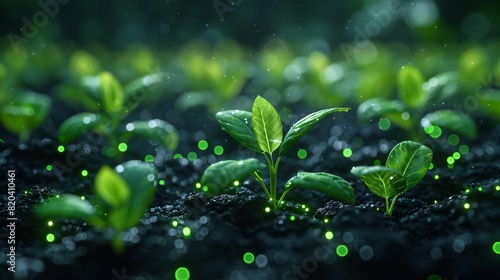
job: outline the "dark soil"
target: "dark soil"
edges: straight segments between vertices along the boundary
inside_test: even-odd
[[[0,145],[0,183],[7,185],[7,170],[16,170],[16,273],[8,272],[6,264],[8,246],[2,246],[0,279],[175,279],[175,270],[180,267],[188,268],[192,279],[465,279],[498,279],[500,255],[493,253],[492,245],[500,240],[500,146],[500,126],[489,120],[482,121],[481,133],[475,142],[468,142],[471,152],[459,160],[452,169],[445,166],[445,158],[458,149],[440,140],[427,141],[433,145],[435,166],[417,186],[400,197],[392,219],[385,215],[385,201],[369,192],[362,182],[348,172],[354,165],[373,165],[373,159],[385,160],[390,149],[399,141],[404,140],[404,133],[394,128],[382,133],[374,124],[363,128],[357,125],[352,112],[323,120],[281,161],[279,179],[282,184],[298,171],[323,171],[339,175],[350,182],[356,193],[356,204],[352,206],[335,201],[320,193],[296,188],[287,197],[287,204],[280,210],[266,214],[264,210],[268,205],[261,188],[256,182],[249,180],[223,194],[210,198],[196,191],[194,186],[207,166],[216,160],[258,156],[244,150],[222,132],[213,118],[202,110],[180,112],[170,109],[171,105],[157,105],[154,110],[137,113],[136,117],[149,116],[165,118],[180,130],[181,144],[177,152],[186,155],[190,150],[198,153],[198,160],[172,159],[172,152],[145,145],[145,140],[133,140],[124,160],[143,158],[147,152],[156,154],[155,163],[165,184],[159,186],[153,203],[138,226],[125,232],[126,250],[122,255],[113,253],[106,235],[77,220],[54,220],[54,226],[49,227],[46,221],[33,218],[33,206],[58,194],[70,193],[92,198],[93,178],[103,164],[115,165],[120,163],[100,155],[103,142],[87,141],[88,146],[75,144],[62,153],[57,153],[56,128],[69,112],[58,112],[35,133],[28,144],[18,144],[14,136],[3,133],[6,143]],[[216,157],[209,152],[197,150],[196,141],[207,138],[210,148],[221,144],[227,153]],[[342,157],[342,150],[360,137],[365,140],[362,145],[353,149],[354,153],[350,158]],[[5,222],[7,192],[2,190],[0,214]],[[46,170],[47,164],[68,166],[62,174]],[[305,148],[309,154],[305,160],[298,160],[295,154],[298,148]],[[254,253],[255,261],[248,265],[242,260],[246,252]],[[337,254],[340,244],[348,247],[348,254],[342,257]],[[7,245],[8,227],[1,227],[2,242]],[[44,237],[49,233],[55,234],[55,241],[49,244]],[[187,239],[182,232],[184,227],[191,228],[191,235]],[[333,232],[334,238],[328,241],[324,236],[327,231]],[[82,177],[80,172],[87,169],[90,176]],[[303,210],[301,204],[306,204],[310,211]],[[304,114],[313,110],[300,109]]]

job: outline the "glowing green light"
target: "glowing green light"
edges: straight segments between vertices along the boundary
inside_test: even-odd
[[[334,236],[333,232],[329,231],[328,230],[325,234],[325,238],[329,240],[333,239],[334,237]]]
[[[187,158],[191,161],[193,161],[197,159],[197,154],[194,152],[189,152],[187,157],[189,157]]]
[[[53,169],[52,165],[47,165],[46,168],[47,171],[51,171]]]
[[[180,267],[176,269],[175,274],[175,279],[178,280],[188,280],[190,277],[190,273],[188,269],[184,267]]]
[[[437,180],[439,179],[439,175],[437,173],[435,176],[434,174],[434,179]]]
[[[470,189],[466,189],[465,192],[465,193],[469,193],[470,191]]]
[[[427,279],[428,280],[442,280],[442,279],[439,275],[434,274],[430,275]]]
[[[301,205],[301,208],[304,209],[306,208],[306,205],[302,204],[304,205]]]
[[[47,224],[49,225],[47,226],[53,226],[53,221],[51,221],[49,220]]]
[[[184,236],[187,237],[189,237],[191,234],[191,229],[188,227],[184,227],[182,231]]]
[[[163,186],[164,184],[165,186],[165,181],[163,180],[159,180],[159,184]]]
[[[176,153],[178,154],[174,154],[173,159],[178,159],[183,158],[182,154]]]
[[[447,159],[447,163],[450,164],[454,164],[455,160],[453,157],[448,157]]]
[[[120,143],[118,146],[118,150],[121,152],[123,152],[127,151],[128,147],[126,143]]]
[[[345,257],[348,253],[348,248],[344,245],[339,245],[338,247],[337,245],[336,251],[337,255],[341,257]]]
[[[59,198],[60,196],[61,195],[56,195],[56,198]]]
[[[234,181],[233,184],[235,186],[239,186],[240,184],[240,182],[238,181]]]
[[[478,191],[482,192],[481,191],[484,189],[482,187],[478,187]]]
[[[65,150],[64,146],[60,145],[59,145],[57,149],[59,153],[63,153]]]
[[[439,202],[436,200],[434,200],[434,204],[437,204]]]
[[[494,252],[497,254],[500,254],[500,242],[498,241],[494,243],[492,247]]]
[[[375,160],[374,161],[374,165],[380,166],[381,165],[381,161],[377,159]]]
[[[466,145],[461,145],[459,148],[459,152],[463,155],[467,154],[469,151],[469,147]]]
[[[454,168],[454,164],[449,164],[446,166],[450,169],[453,169]]]
[[[243,260],[246,264],[250,264],[254,262],[255,258],[253,254],[250,252],[248,252],[243,255]]]
[[[343,151],[343,156],[347,158],[351,157],[352,155],[352,150],[349,148],[345,148]]]
[[[470,204],[468,203],[464,203],[464,208],[466,209],[470,209]]]
[[[85,200],[86,199],[85,196],[81,196],[81,198],[80,196],[81,200]]]
[[[430,136],[433,138],[439,138],[441,136],[442,132],[441,128],[438,126],[434,126],[434,128],[431,133],[430,131]]]
[[[26,190],[25,189],[24,194],[28,194],[28,191]]]
[[[266,207],[265,210],[265,212],[269,213],[271,209],[269,208],[271,207]]]
[[[432,170],[434,167],[433,163],[430,163],[429,168],[429,170]]]
[[[203,151],[207,149],[208,147],[208,142],[206,140],[202,140],[198,142],[198,148]]]
[[[459,142],[460,141],[460,137],[459,136],[455,134],[450,134],[452,135],[449,135],[448,139],[448,143],[453,146],[456,146]]]
[[[172,225],[173,227],[177,227],[178,225],[178,221],[174,220],[173,222],[172,220]]]
[[[207,192],[208,190],[208,186],[203,186],[202,189],[203,192]]]
[[[154,161],[154,157],[151,155],[146,155],[144,161],[147,162],[153,162]]]
[[[55,239],[55,238],[54,234],[50,233],[46,235],[46,240],[50,243],[54,241]]]
[[[329,221],[329,220],[325,218],[324,221],[324,223],[328,223]]]
[[[199,182],[195,184],[195,187],[198,189],[202,188],[201,187],[201,182],[200,184]]]
[[[298,158],[301,159],[305,159],[307,156],[307,151],[304,149],[299,149],[297,153]]]
[[[461,158],[461,154],[458,152],[454,152],[453,154],[453,158],[456,160],[460,159]]]
[[[389,119],[385,118],[381,118],[378,123],[379,129],[385,131],[387,130],[391,127],[391,123]]]
[[[295,216],[290,216],[290,220],[293,221],[296,219]]]
[[[86,170],[82,170],[81,173],[82,176],[84,177],[88,176],[88,171]]]
[[[214,153],[217,155],[222,155],[224,153],[224,149],[223,147],[218,145],[219,146],[215,146],[214,149]]]
[[[500,186],[496,186],[495,189],[496,191],[500,191]]]

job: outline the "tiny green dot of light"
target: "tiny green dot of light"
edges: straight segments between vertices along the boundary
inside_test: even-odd
[[[47,171],[51,171],[53,169],[52,165],[47,165],[46,168]]]
[[[176,220],[172,221],[172,225],[173,227],[177,227],[178,225],[178,221],[174,221]]]
[[[265,210],[265,212],[269,213],[270,211],[270,207],[266,207]]]
[[[188,160],[193,161],[197,159],[197,154],[194,152],[189,152],[187,156],[188,158]]]
[[[352,155],[352,150],[349,148],[345,148],[343,151],[343,156],[347,158],[351,157]]]
[[[328,219],[324,219],[324,223],[328,223],[330,221]]]
[[[203,192],[207,192],[208,190],[208,186],[203,186],[202,190]]]
[[[470,204],[469,203],[465,203],[464,206],[465,209],[470,209]]]
[[[460,159],[461,158],[461,154],[458,152],[454,152],[453,154],[453,158],[456,160]]]
[[[455,146],[460,142],[460,138],[459,136],[455,134],[450,134],[452,135],[449,135],[448,139],[448,143],[453,146]]]
[[[202,188],[201,187],[201,182],[200,184],[199,182],[195,184],[195,187],[198,189]]]
[[[65,150],[64,146],[60,145],[59,144],[58,148],[57,148],[59,153],[63,153]]]
[[[432,170],[434,167],[433,163],[430,163],[429,168],[429,170]]]
[[[494,243],[492,247],[494,252],[497,254],[500,254],[500,241],[498,241]]]
[[[243,255],[243,260],[246,264],[250,264],[253,263],[255,258],[254,257],[253,253],[249,252],[248,252]]]
[[[176,269],[175,274],[175,279],[178,280],[188,280],[190,277],[190,273],[188,269],[184,267],[180,267]]]
[[[128,147],[126,143],[120,143],[118,146],[118,150],[121,152],[123,152],[127,151]]]
[[[345,257],[348,253],[348,248],[344,245],[339,245],[338,247],[337,245],[336,251],[337,255],[341,257]]]
[[[48,226],[53,226],[53,221],[48,221],[47,225],[48,223]]]
[[[159,180],[159,184],[163,186],[164,184],[165,186],[165,181],[163,180]]]
[[[496,191],[500,191],[500,186],[496,186],[495,189]]]
[[[449,164],[453,164],[455,161],[456,160],[452,157],[447,157],[447,163]]]
[[[81,200],[85,200],[85,196],[81,196],[81,198],[80,196]]]
[[[375,160],[374,161],[374,165],[378,165],[377,166],[381,165],[381,161],[377,159]]]
[[[469,151],[469,147],[466,145],[461,145],[459,148],[459,152],[463,155],[467,154]]]
[[[214,147],[214,152],[215,154],[220,156],[221,155],[224,153],[224,148],[222,146],[218,145]]]
[[[484,189],[482,187],[478,187],[478,191],[482,192],[481,191]]]
[[[437,173],[435,176],[434,174],[434,179],[437,180],[439,179],[439,175]]]
[[[173,159],[178,159],[183,158],[182,154],[177,153],[177,155],[176,153],[173,157]]]
[[[182,231],[184,236],[187,237],[189,237],[191,234],[191,229],[188,227],[184,227]]]
[[[238,181],[234,181],[233,184],[235,186],[239,186],[240,184],[240,182]]]
[[[385,118],[381,118],[378,123],[379,129],[385,131],[387,130],[391,127],[391,123],[389,119]]]
[[[434,126],[434,128],[431,133],[430,131],[430,136],[433,138],[439,138],[441,136],[442,132],[441,128],[438,126]]]
[[[293,221],[296,219],[295,216],[290,216],[290,220]]]
[[[333,232],[329,231],[328,230],[325,234],[325,238],[329,240],[333,239],[334,237],[334,236]]]
[[[206,140],[202,140],[198,142],[198,148],[203,151],[207,149],[208,147],[208,142]]]
[[[304,149],[299,149],[297,153],[298,158],[301,159],[305,159],[307,156],[307,151]]]
[[[154,161],[154,157],[151,155],[146,155],[145,158],[145,162],[153,162]]]
[[[56,239],[55,238],[54,234],[50,233],[46,235],[46,240],[51,243],[52,242]]]
[[[88,171],[86,170],[82,170],[81,173],[82,176],[84,177],[88,176]]]

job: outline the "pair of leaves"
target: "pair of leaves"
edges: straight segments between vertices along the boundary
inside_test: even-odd
[[[325,116],[335,112],[347,112],[349,108],[333,108],[321,110],[308,115],[297,122],[293,125],[283,139],[283,134],[280,116],[275,109],[268,101],[258,95],[252,107],[252,112],[237,110],[232,110],[220,112],[216,114],[216,118],[223,129],[233,138],[246,147],[258,153],[272,153],[280,147],[278,156],[282,156]]]
[[[388,199],[400,194],[414,187],[426,174],[432,160],[432,151],[426,146],[417,142],[409,141],[403,141],[395,146],[390,152],[385,166],[357,166],[352,169],[351,173],[361,178],[363,181],[372,192],[380,197]]]
[[[52,200],[44,204],[38,205],[35,212],[37,216],[47,218],[60,218],[83,219],[95,226],[100,228],[108,226],[114,228],[118,233],[136,225],[144,214],[144,212],[151,203],[156,190],[155,183],[157,176],[157,169],[151,164],[139,161],[128,161],[118,166],[114,170],[107,166],[102,167],[96,176],[95,183],[95,202],[100,208],[104,210],[105,215],[99,212],[86,200],[82,200],[79,196],[68,194],[62,195],[57,199]]]

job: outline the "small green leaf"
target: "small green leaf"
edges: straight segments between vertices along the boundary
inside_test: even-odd
[[[405,110],[403,103],[397,100],[388,100],[381,98],[373,98],[368,100],[367,100],[360,104],[357,110],[357,118],[361,123],[365,123],[369,121],[374,118],[379,117],[388,113],[401,113]]]
[[[322,192],[336,199],[346,202],[350,204],[354,204],[355,200],[354,190],[347,181],[342,178],[338,176],[327,173],[321,172],[314,173],[308,172],[300,172],[290,179],[285,185],[285,189],[289,190],[297,186]]]
[[[107,72],[100,73],[100,88],[102,95],[102,99],[103,105],[105,112],[110,114],[120,112],[122,109],[124,101],[124,93],[120,83],[116,79],[111,73]]]
[[[230,136],[236,140],[241,144],[246,147],[254,151],[259,153],[263,153],[258,143],[252,128],[252,113],[247,111],[239,110],[231,110],[227,111],[218,112],[215,117],[221,126],[223,130],[227,132]]]
[[[231,186],[236,181],[240,181],[249,176],[260,169],[266,168],[266,166],[257,159],[253,158],[242,160],[227,160],[218,162],[211,165],[204,171],[200,182],[202,186],[209,188],[205,192],[207,195],[212,196],[219,194],[225,189]]]
[[[143,137],[149,139],[157,141],[163,146],[169,149],[174,150],[178,147],[178,136],[177,131],[174,126],[167,122],[162,120],[156,119],[152,120],[140,121],[136,121],[129,123],[125,126],[126,131],[122,132],[125,139],[135,135]]]
[[[310,114],[296,122],[290,129],[286,135],[281,146],[279,153],[280,157],[285,154],[288,150],[313,128],[321,119],[332,113],[337,112],[347,112],[350,108],[331,108],[329,109],[324,109]]]
[[[58,132],[58,138],[61,144],[66,144],[87,133],[92,131],[96,128],[103,123],[104,119],[101,114],[93,113],[79,113],[65,120],[61,125]]]
[[[252,122],[253,130],[259,146],[261,150],[270,154],[278,148],[282,142],[283,134],[281,120],[276,110],[268,101],[257,95],[252,108]]]
[[[51,200],[46,203],[38,205],[35,210],[35,214],[39,217],[46,218],[64,218],[87,219],[95,215],[95,210],[87,200],[82,200],[79,196],[67,194],[65,194],[56,199]]]
[[[128,83],[124,87],[124,99],[122,111],[122,119],[126,116],[138,106],[146,97],[148,93],[152,91],[167,80],[170,77],[165,73],[156,73],[148,75],[136,79]]]
[[[473,119],[469,116],[465,114],[456,111],[450,110],[440,110],[435,112],[428,114],[422,118],[421,123],[422,127],[426,128],[432,125],[436,126],[467,137],[473,140],[477,135],[477,127]]]
[[[112,169],[108,166],[103,166],[99,171],[96,176],[95,181],[95,188],[97,196],[110,206],[114,208],[118,207],[124,203],[129,199],[130,193],[129,187],[123,178],[119,175]]]
[[[409,107],[414,108],[418,108],[424,105],[427,99],[426,94],[422,87],[424,80],[422,75],[419,70],[411,66],[406,65],[399,71],[398,76],[398,86],[399,98]]]
[[[361,178],[370,191],[379,196],[387,199],[395,196],[405,191],[406,189],[406,180],[399,172],[388,167],[380,166],[359,166],[351,168],[351,173],[356,176]]]
[[[387,167],[397,171],[406,179],[406,191],[413,187],[425,176],[432,161],[433,152],[426,146],[417,142],[409,141],[404,141],[399,143],[393,148],[389,154],[386,164]]]

